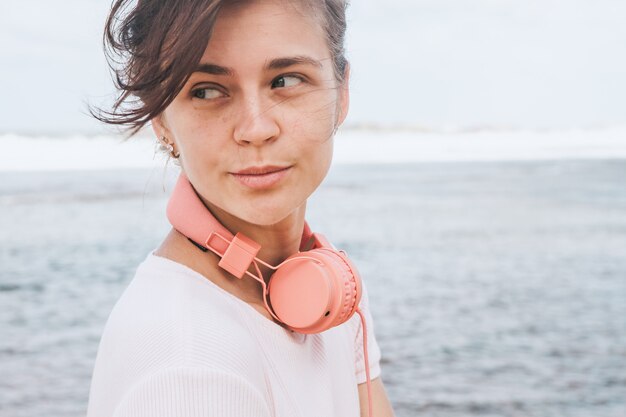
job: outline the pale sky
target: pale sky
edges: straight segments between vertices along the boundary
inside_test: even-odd
[[[400,125],[439,128],[488,126],[526,128],[567,128],[626,125],[626,2],[621,0],[353,0],[349,12],[348,55],[353,67],[351,111],[347,124]],[[48,134],[94,133],[103,129],[85,114],[84,100],[99,102],[113,92],[100,44],[102,28],[110,2],[99,0],[65,0],[61,2],[38,0],[3,1],[0,7],[0,62],[2,69],[0,80],[0,132]]]

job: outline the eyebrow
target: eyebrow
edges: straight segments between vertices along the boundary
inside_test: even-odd
[[[310,65],[319,68],[324,67],[321,61],[308,56],[294,56],[292,57],[286,57],[276,58],[266,63],[265,70],[269,70],[284,69],[296,65]],[[195,68],[194,72],[200,72],[215,75],[233,76],[235,72],[232,68],[222,66],[210,63],[201,63]]]

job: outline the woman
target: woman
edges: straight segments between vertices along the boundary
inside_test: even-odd
[[[162,146],[178,162],[203,209],[228,232],[237,233],[260,245],[255,257],[276,266],[306,246],[305,208],[307,199],[326,176],[332,157],[334,132],[347,116],[349,68],[343,54],[346,0],[255,0],[249,1],[205,0],[141,0],[133,7],[128,0],[116,0],[107,23],[106,39],[112,50],[124,58],[124,66],[116,71],[121,95],[112,112],[96,115],[104,122],[129,126],[133,133],[149,122]],[[256,279],[233,277],[214,254],[176,225],[185,219],[186,202],[178,202],[182,212],[162,244],[144,261],[109,317],[100,345],[90,392],[88,416],[347,416],[368,415],[368,398],[375,417],[394,415],[380,378],[379,353],[364,293],[359,306],[367,323],[368,343],[364,347],[359,316],[353,315],[346,322],[320,333],[293,331],[275,316],[276,309],[267,305],[265,284],[272,272],[268,265],[259,267]],[[369,344],[370,398],[367,394],[364,349]]]

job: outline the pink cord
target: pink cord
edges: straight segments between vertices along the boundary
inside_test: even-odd
[[[362,312],[358,309],[355,311],[359,314],[361,321],[363,333],[363,338],[364,356],[366,377],[368,398],[368,417],[373,417],[372,408],[372,402],[371,385],[369,363],[368,359],[367,342],[367,335],[365,318]]]

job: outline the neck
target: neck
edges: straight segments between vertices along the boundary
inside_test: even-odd
[[[219,257],[211,252],[203,252],[190,242],[187,238],[173,228],[168,236],[154,254],[168,258],[191,268],[224,289],[251,304],[263,304],[263,298],[262,287],[259,282],[246,275],[241,280],[234,277],[218,266]],[[234,234],[240,232],[261,245],[260,251],[256,257],[275,267],[291,255],[298,252],[300,245],[304,225],[305,203],[289,216],[273,225],[257,225],[243,221],[215,207],[210,207],[211,212],[222,224]],[[262,278],[267,283],[273,271],[259,264],[261,268]],[[256,269],[251,268],[250,272],[257,275]]]
[[[306,206],[303,204],[287,217],[274,224],[268,225],[259,225],[247,222],[232,215],[210,204],[205,202],[205,204],[218,221],[234,234],[241,233],[259,244],[261,247],[257,257],[270,265],[275,266],[281,263],[288,257],[298,251],[300,246],[304,225],[305,210]]]

